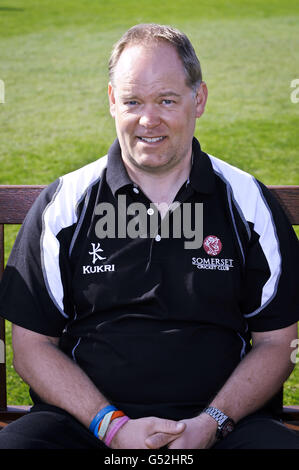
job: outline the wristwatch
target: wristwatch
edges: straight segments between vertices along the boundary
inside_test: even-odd
[[[221,411],[215,407],[210,406],[206,408],[202,411],[208,414],[215,419],[218,424],[218,427],[216,433],[216,438],[218,439],[222,439],[228,435],[228,434],[234,430],[235,424],[233,420],[227,416]]]

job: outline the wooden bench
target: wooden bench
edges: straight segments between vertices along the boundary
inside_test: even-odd
[[[29,209],[36,198],[45,186],[0,186],[0,280],[3,273],[4,267],[4,226],[7,224],[22,224],[23,221]],[[7,406],[6,371],[5,356],[3,361],[3,357],[1,362],[1,354],[5,348],[5,323],[4,319],[0,317],[0,415],[0,427],[5,425],[10,422],[23,415],[30,409],[26,406]],[[279,201],[290,221],[294,225],[299,225],[299,186],[269,186],[270,189]],[[282,412],[282,418],[286,425],[299,431],[299,406],[289,407],[284,406]]]

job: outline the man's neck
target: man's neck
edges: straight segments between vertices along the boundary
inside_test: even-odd
[[[190,174],[191,166],[191,157],[186,166],[186,164],[182,167],[176,167],[166,173],[153,173],[141,171],[137,168],[133,168],[125,165],[130,178],[135,183],[141,188],[144,193],[153,203],[158,204],[163,203],[168,206],[173,202],[178,191],[186,180],[187,180]]]

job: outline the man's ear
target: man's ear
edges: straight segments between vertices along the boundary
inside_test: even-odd
[[[114,90],[112,85],[111,82],[109,82],[108,87],[108,94],[110,109],[110,113],[113,118],[115,117],[115,99]]]
[[[201,82],[201,83],[197,90],[196,95],[196,117],[199,118],[204,112],[208,96],[208,91],[207,86],[205,82]]]

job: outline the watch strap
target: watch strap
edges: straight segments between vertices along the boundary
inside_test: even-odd
[[[212,406],[209,406],[203,410],[203,412],[208,414],[213,418],[215,419],[218,425],[216,436],[218,439],[224,437],[227,433],[232,431],[234,427],[234,421],[217,408]],[[229,424],[229,429],[227,429],[226,433],[223,433],[224,429],[224,427],[228,427],[227,424]]]
[[[228,417],[228,416],[223,413],[222,411],[215,407],[213,407],[211,406],[206,408],[202,411],[208,414],[216,420],[218,424],[218,428],[219,427],[225,422]]]

